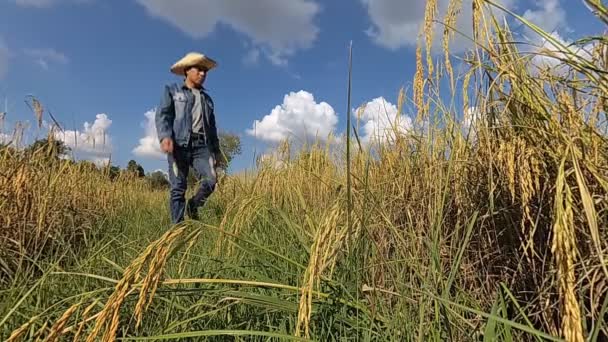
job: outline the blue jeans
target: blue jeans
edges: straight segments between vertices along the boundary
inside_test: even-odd
[[[198,208],[202,206],[208,198],[214,191],[217,179],[215,174],[213,157],[208,147],[202,139],[191,139],[190,143],[185,147],[175,144],[173,154],[168,154],[169,178],[171,186],[170,195],[170,204],[171,218],[173,225],[182,221],[187,210],[194,219]],[[190,166],[194,169],[199,186],[198,190],[191,199],[190,198],[186,204],[185,195],[187,188],[187,182]]]

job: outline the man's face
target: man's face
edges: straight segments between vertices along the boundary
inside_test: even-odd
[[[207,72],[206,68],[195,66],[190,68],[189,68],[186,73],[186,78],[193,84],[198,86],[202,86],[206,78]]]

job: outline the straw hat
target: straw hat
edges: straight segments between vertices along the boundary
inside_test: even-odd
[[[210,58],[200,53],[194,52],[190,52],[174,64],[171,68],[171,72],[181,76],[185,76],[185,71],[188,67],[195,66],[199,66],[210,70],[217,66],[216,62]]]

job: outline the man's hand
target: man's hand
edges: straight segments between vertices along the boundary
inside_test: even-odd
[[[224,167],[226,166],[225,159],[222,153],[221,152],[217,152],[214,157],[215,165],[213,166],[218,167]]]
[[[174,148],[173,144],[173,140],[170,138],[164,138],[161,142],[160,147],[162,152],[163,151],[165,153],[173,153]]]

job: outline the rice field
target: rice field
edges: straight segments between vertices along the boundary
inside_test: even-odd
[[[401,90],[397,99],[399,114],[415,113],[415,127],[403,132],[397,123],[376,142],[364,143],[359,138],[356,114],[345,136],[331,136],[307,146],[294,146],[287,140],[254,171],[225,176],[199,220],[170,226],[166,191],[155,190],[133,176],[110,177],[108,170],[89,168],[53,156],[51,148],[26,153],[6,146],[0,153],[0,339],[10,341],[67,341],[161,340],[274,341],[608,341],[608,153],[606,115],[608,104],[608,37],[584,37],[569,46],[490,0],[473,0],[474,48],[460,61],[450,54],[449,29],[434,38],[432,22],[439,21],[451,28],[462,2],[453,0],[444,19],[438,15],[435,1],[429,1],[416,55],[417,70],[411,91]],[[503,16],[513,18],[545,39],[548,47],[533,54],[520,48]],[[588,0],[590,20],[606,21],[608,8],[597,0]],[[439,59],[424,48],[439,38],[445,54]],[[538,54],[553,58],[552,67],[542,69],[535,62]]]

